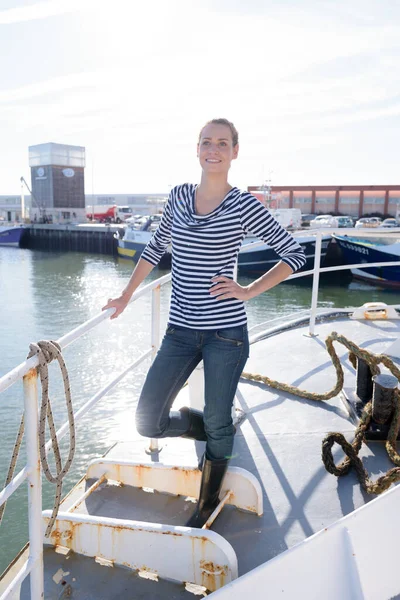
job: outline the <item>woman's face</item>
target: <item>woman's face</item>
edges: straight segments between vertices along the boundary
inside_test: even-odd
[[[225,125],[213,124],[208,124],[203,128],[197,148],[197,154],[203,171],[211,173],[217,173],[228,172],[232,160],[237,158],[239,148],[238,143],[234,148],[233,144],[231,131],[229,127]]]

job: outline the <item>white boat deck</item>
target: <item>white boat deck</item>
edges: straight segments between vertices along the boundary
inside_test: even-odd
[[[326,472],[321,459],[321,441],[328,432],[340,431],[351,441],[355,429],[340,398],[324,402],[305,400],[268,388],[262,384],[241,380],[238,390],[238,407],[246,414],[236,434],[232,465],[245,468],[257,477],[263,489],[264,513],[262,517],[242,512],[231,506],[225,507],[212,528],[231,544],[237,555],[240,576],[297,544],[373,499],[363,492],[354,472],[339,479]],[[308,337],[306,327],[292,329],[253,344],[245,371],[262,374],[316,392],[328,391],[336,384],[335,372],[324,346],[324,338],[333,331],[343,334],[357,344],[376,353],[385,353],[400,336],[400,321],[353,321],[345,316],[339,320],[325,322],[316,326],[317,337]],[[84,599],[161,598],[165,599],[194,598],[180,583],[144,580],[136,572],[116,566],[108,568],[95,563],[94,559],[71,553],[67,557],[56,553],[49,546],[45,552],[45,599],[70,597]],[[104,483],[88,497],[79,510],[90,515],[184,526],[195,505],[182,495],[177,497],[127,486],[119,487]],[[161,452],[155,459],[166,464],[196,465],[204,449],[204,443],[177,438],[160,440]],[[132,441],[116,444],[108,453],[107,458],[149,463],[153,460],[145,451],[147,441],[136,434],[132,425]],[[394,466],[388,459],[383,442],[367,442],[360,454],[369,473],[374,479]],[[335,344],[345,375],[345,388],[354,388],[355,372],[347,358],[348,352],[342,345]],[[83,480],[64,500],[61,510],[65,511],[91,482]],[[18,561],[0,583],[0,594],[25,557],[23,552]],[[14,597],[22,600],[29,598],[29,577]],[[188,391],[186,387],[176,401],[180,405],[186,404]],[[339,462],[344,453],[337,451],[333,453]]]

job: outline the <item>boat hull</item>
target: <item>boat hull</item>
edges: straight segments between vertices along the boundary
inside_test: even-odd
[[[19,247],[22,236],[24,232],[24,227],[14,226],[16,227],[0,226],[0,245],[2,246]]]
[[[382,249],[375,245],[351,238],[347,239],[338,236],[334,236],[343,254],[343,256],[347,264],[385,262],[393,262],[400,261],[400,256],[390,252],[390,246],[382,246]],[[350,269],[353,277],[370,283],[379,285],[390,288],[400,289],[400,266],[384,266],[380,267],[375,267],[359,269]]]
[[[118,241],[118,249],[117,249],[119,257],[137,262],[145,248],[148,242],[149,241],[132,241],[120,239]],[[171,253],[165,253],[158,265],[159,267],[164,268],[169,268],[171,265]]]
[[[280,260],[275,251],[266,245],[252,250],[249,248],[250,244],[245,244],[242,248],[239,254],[238,265],[239,272],[243,274],[263,274],[271,268]],[[306,262],[301,270],[304,271],[313,269],[315,256],[315,238],[311,239],[306,239],[297,238],[297,240],[305,251],[306,258]],[[321,255],[321,266],[324,262],[331,239],[331,237],[322,240]]]

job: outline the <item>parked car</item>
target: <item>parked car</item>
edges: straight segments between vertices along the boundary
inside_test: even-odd
[[[308,227],[310,226],[310,222],[316,218],[316,215],[314,214],[302,214],[301,217],[301,227]]]
[[[354,227],[354,223],[352,218],[349,216],[338,216],[334,218],[336,218],[338,222],[338,227],[341,228],[349,228]]]
[[[360,228],[373,228],[380,227],[382,224],[382,220],[378,217],[372,217],[368,218],[359,218],[355,225],[355,228],[359,229]]]
[[[310,221],[310,228],[331,228],[338,227],[338,223],[337,219],[338,218],[333,216],[328,214],[329,215],[318,215],[314,220]]]
[[[390,227],[388,228],[395,227],[400,227],[400,222],[398,221],[394,218],[388,218],[384,220],[381,225],[383,227]]]

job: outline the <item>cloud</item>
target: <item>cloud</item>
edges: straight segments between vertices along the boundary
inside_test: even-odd
[[[51,17],[73,12],[92,9],[95,5],[94,0],[47,0],[49,1],[38,2],[34,4],[0,11],[0,25],[7,25],[36,20],[45,19]]]

